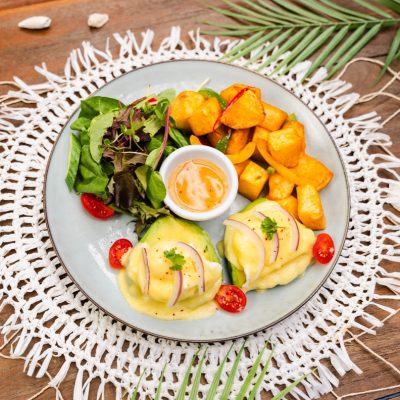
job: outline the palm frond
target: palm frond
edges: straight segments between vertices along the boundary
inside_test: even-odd
[[[155,396],[154,400],[160,400],[161,396],[161,391],[164,375],[167,364],[168,363],[165,363],[163,368],[161,374],[159,382]]]
[[[304,78],[308,78],[320,67],[325,67],[328,72],[327,76],[331,77],[362,50],[365,46],[385,28],[400,25],[400,3],[396,0],[352,0],[347,3],[363,7],[365,12],[338,4],[333,0],[262,0],[244,0],[238,1],[224,0],[225,8],[209,6],[213,11],[235,20],[235,24],[204,21],[206,25],[222,27],[223,30],[214,31],[204,30],[204,34],[243,37],[242,41],[222,57],[225,61],[232,62],[242,57],[248,58],[245,65],[257,62],[259,70],[269,68],[269,74],[285,73],[299,63],[314,56],[314,60]],[[379,80],[395,59],[400,58],[400,28],[394,36],[382,71],[378,78]]]
[[[176,400],[182,400],[186,398],[188,393],[188,400],[195,400],[199,398],[198,393],[201,377],[204,372],[204,364],[207,353],[207,349],[204,350],[200,359],[199,358],[201,347],[192,358],[188,365],[177,394]],[[261,365],[264,353],[269,341],[269,339],[261,350],[252,366],[248,372],[236,397],[236,400],[242,400],[245,398],[249,400],[254,400],[260,389],[262,383],[269,368],[274,352],[273,347],[271,350],[267,360],[257,377],[257,371]],[[237,372],[241,357],[246,345],[246,341],[244,341],[236,356],[221,394],[220,400],[227,400],[232,398],[231,391]],[[216,397],[216,393],[221,381],[221,376],[226,364],[228,357],[232,350],[233,343],[222,360],[215,374],[205,400],[214,400]],[[295,388],[306,376],[304,375],[283,390],[272,399],[274,400],[281,400]],[[164,374],[167,367],[167,362],[163,368],[157,388],[154,400],[160,400],[164,378]],[[146,369],[140,376],[130,400],[136,400],[140,389],[140,384],[146,371]],[[193,365],[196,358],[198,362],[195,373],[192,373]],[[192,380],[190,392],[189,391],[189,381]],[[252,383],[255,377],[256,379],[255,384]]]
[[[138,381],[135,387],[131,397],[130,400],[137,400],[137,396],[139,391],[141,381],[146,371],[145,369],[140,376]]]
[[[215,374],[209,390],[207,394],[206,400],[212,400],[215,398],[215,394],[218,388],[220,382],[220,378],[226,362],[229,355],[232,349],[233,345],[233,343],[224,357]]]
[[[245,379],[237,396],[236,395],[236,400],[243,400],[245,396],[251,385],[251,383],[253,379],[262,360],[263,355],[265,351],[267,344],[265,344],[261,351],[258,355],[254,363],[250,369]]]
[[[246,341],[244,341],[238,353],[230,372],[222,394],[220,400],[229,400],[229,396],[233,385],[236,374],[240,360],[241,360],[241,356],[245,347]]]
[[[191,391],[189,396],[189,400],[197,400],[198,398],[198,390],[202,373],[203,371],[203,366],[207,352],[206,348],[203,353],[203,355],[200,360],[197,367],[196,373],[193,380]]]
[[[383,67],[380,72],[379,77],[378,75],[377,81],[379,81],[383,76],[389,67],[393,60],[400,57],[400,50],[399,52],[400,44],[400,29],[398,29],[395,35],[393,40]]]
[[[185,398],[186,393],[190,376],[191,374],[191,369],[195,360],[198,356],[200,349],[199,349],[192,358],[186,370],[184,377],[182,381],[177,395],[176,400],[184,400]]]

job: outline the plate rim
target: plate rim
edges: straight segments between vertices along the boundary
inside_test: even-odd
[[[188,62],[211,63],[227,66],[239,69],[267,80],[278,86],[293,96],[305,106],[323,126],[325,133],[334,146],[343,170],[345,180],[347,200],[348,205],[347,210],[346,221],[344,234],[340,244],[337,249],[334,259],[326,275],[307,298],[287,313],[274,321],[244,334],[240,334],[221,338],[211,339],[189,339],[172,337],[151,332],[127,322],[107,310],[90,297],[82,287],[73,277],[60,255],[52,235],[48,217],[46,202],[46,191],[48,174],[52,158],[56,147],[69,122],[71,122],[73,116],[80,108],[80,104],[75,108],[64,124],[55,141],[50,152],[46,165],[42,190],[42,202],[44,213],[46,226],[52,246],[61,265],[71,280],[85,296],[90,301],[105,314],[122,324],[146,335],[150,335],[154,337],[178,342],[191,343],[211,343],[224,342],[248,337],[271,327],[290,317],[312,299],[326,282],[330,276],[340,257],[346,240],[350,221],[351,209],[351,203],[349,181],[345,164],[335,141],[328,130],[325,125],[314,111],[305,102],[284,86],[270,78],[256,71],[251,70],[243,66],[214,60],[198,59],[191,58],[189,59],[183,59],[167,60],[149,64],[138,67],[130,71],[125,72],[106,83],[88,96],[89,97],[93,96],[106,86],[111,83],[127,75],[142,69],[165,64]]]

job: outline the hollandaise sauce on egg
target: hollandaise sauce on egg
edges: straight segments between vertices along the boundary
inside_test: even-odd
[[[125,268],[120,272],[118,277],[119,285],[124,296],[133,308],[140,312],[156,318],[169,320],[180,319],[198,319],[210,316],[216,312],[217,308],[214,298],[222,283],[222,268],[211,241],[206,232],[194,223],[168,216],[159,219],[152,225],[139,243],[127,253],[123,257],[122,261]]]
[[[312,230],[307,228],[288,213],[275,202],[264,199],[259,199],[249,205],[240,212],[231,216],[225,223],[226,227],[224,239],[224,247],[225,255],[228,260],[233,282],[247,291],[254,290],[264,290],[280,285],[285,285],[302,275],[312,260],[312,248],[315,241],[315,236]]]

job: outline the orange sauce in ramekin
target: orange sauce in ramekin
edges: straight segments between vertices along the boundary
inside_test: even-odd
[[[228,187],[228,179],[224,172],[216,165],[210,161],[201,159],[197,159],[184,162],[176,167],[169,178],[168,185],[169,192],[173,200],[182,208],[197,212],[202,212],[211,210],[221,204],[226,195]]]

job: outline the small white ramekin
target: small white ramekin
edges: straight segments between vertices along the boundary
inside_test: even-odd
[[[164,203],[176,214],[185,219],[195,221],[203,221],[215,218],[224,213],[232,204],[236,197],[238,189],[238,180],[236,171],[230,160],[221,152],[211,147],[204,145],[189,145],[176,150],[167,157],[162,164],[160,169],[160,173],[167,190],[167,194]],[[187,161],[197,159],[203,159],[211,162],[218,166],[225,174],[228,180],[228,191],[222,203],[216,207],[208,211],[200,212],[196,212],[185,209],[179,206],[172,198],[169,193],[168,187],[168,183],[171,173],[181,164]]]

